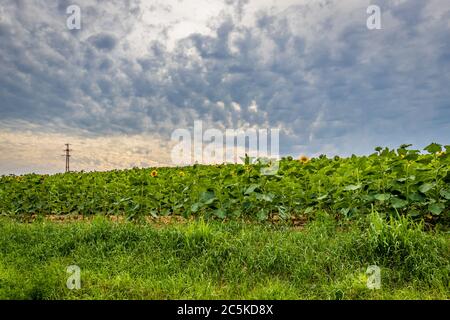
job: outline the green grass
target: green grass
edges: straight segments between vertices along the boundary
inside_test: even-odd
[[[92,221],[61,223],[38,221],[29,224],[17,222],[9,218],[0,219],[0,299],[338,299],[449,299],[450,243],[448,233],[436,231],[423,231],[422,227],[405,218],[386,221],[373,214],[366,219],[349,225],[337,225],[334,220],[323,214],[300,230],[281,225],[246,223],[237,221],[225,222],[200,220],[163,226],[149,223],[113,222],[101,217],[95,217]],[[378,265],[381,269],[381,290],[369,290],[366,286],[366,270],[369,265]],[[81,290],[66,289],[67,266],[76,264],[81,268]]]

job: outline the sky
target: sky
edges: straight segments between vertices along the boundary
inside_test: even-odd
[[[227,129],[280,129],[279,154],[296,156],[371,154],[376,146],[395,147],[407,142],[420,149],[432,142],[450,145],[450,0],[179,0],[149,1],[139,0],[90,1],[0,0],[0,174],[51,173],[64,171],[64,143],[72,144],[72,170],[107,170],[124,168],[173,165],[171,134],[178,129],[192,129],[195,121],[202,121],[204,128],[215,128],[223,132]],[[81,28],[72,30],[67,27],[67,8],[75,3],[80,9]],[[369,4],[380,7],[381,29],[368,29],[367,24]]]

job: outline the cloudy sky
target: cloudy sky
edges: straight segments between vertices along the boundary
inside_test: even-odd
[[[369,154],[377,145],[394,147],[406,142],[422,147],[433,141],[450,145],[450,0],[183,0],[48,1],[44,0],[1,0],[0,5],[0,174],[35,172],[53,173],[64,171],[63,147],[68,141],[73,149],[72,168],[76,170],[104,170],[137,166],[171,165],[171,133],[178,128],[192,128],[195,120],[201,120],[206,129],[280,128],[280,151],[282,155],[332,155]],[[81,8],[81,30],[68,30],[66,8],[73,4]],[[381,10],[381,29],[369,30],[366,26],[368,5],[378,5]]]

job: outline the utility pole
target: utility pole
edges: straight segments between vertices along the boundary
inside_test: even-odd
[[[65,143],[66,149],[64,150],[62,150],[66,153],[62,156],[65,156],[65,171],[66,173],[70,172],[70,156],[71,158],[70,151],[72,151],[73,150],[69,148],[70,146],[71,145],[67,143],[66,145]]]

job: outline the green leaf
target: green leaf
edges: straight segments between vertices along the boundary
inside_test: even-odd
[[[410,210],[409,212],[408,210],[408,215],[411,217],[417,217],[421,215],[421,213],[417,210]]]
[[[416,202],[421,202],[425,200],[425,197],[419,193],[418,192],[414,192],[414,193],[409,194],[409,200]]]
[[[424,165],[429,165],[430,163],[433,159],[431,156],[426,156],[428,157],[419,158],[416,162]],[[430,171],[431,169],[427,167],[419,167],[415,170],[420,171]]]
[[[440,195],[444,198],[448,200],[450,200],[450,190],[443,189],[440,191]]]
[[[425,183],[421,185],[418,190],[423,193],[425,193],[434,188],[435,184],[433,183]]]
[[[285,207],[281,206],[277,206],[278,211],[279,215],[282,219],[285,219],[289,217],[289,213],[287,211]]]
[[[246,190],[244,194],[246,195],[250,195],[251,193],[256,192],[254,191],[260,187],[260,185],[258,184],[253,184],[249,186]]]
[[[428,151],[430,154],[434,154],[442,151],[442,145],[435,143],[431,143],[431,144],[424,148],[424,150]]]
[[[221,208],[220,208],[216,210],[215,209],[214,213],[216,216],[222,219],[225,219],[226,215],[226,211]]]
[[[260,193],[256,194],[256,198],[257,200],[261,200],[269,202],[272,202],[273,200],[273,195],[271,194],[258,194]]]
[[[317,198],[318,201],[321,201],[327,198],[328,196],[328,194],[325,194]]]
[[[304,212],[306,214],[308,214],[314,211],[314,207],[307,207]]]
[[[218,199],[216,198],[212,198],[204,202],[205,205],[209,205],[213,203]]]
[[[408,151],[405,149],[400,148],[398,149],[397,150],[398,154],[404,156],[406,155]]]
[[[403,208],[408,205],[408,201],[402,199],[396,198],[392,198],[391,201],[392,207],[398,209]]]
[[[211,200],[211,199],[215,199],[215,195],[214,191],[210,190],[203,192],[200,196],[200,200],[205,203]]]
[[[390,194],[376,194],[375,193],[374,198],[379,201],[383,201],[383,202],[388,200],[392,197],[391,196]]]
[[[428,210],[434,215],[438,215],[445,209],[445,205],[442,203],[433,203],[428,206]]]
[[[258,211],[257,216],[258,220],[262,221],[267,220],[268,216],[268,211],[264,209],[262,209]]]
[[[404,158],[405,160],[414,161],[418,159],[419,155],[414,153],[411,153],[407,154]]]
[[[340,211],[341,214],[347,217],[350,210],[350,208],[341,208]]]
[[[354,191],[359,189],[363,186],[360,184],[356,185],[349,185],[344,188],[345,191]]]
[[[201,203],[197,202],[198,203],[194,203],[191,207],[191,211],[195,213],[196,212],[200,209],[201,205]]]
[[[151,212],[150,213],[153,218],[157,218],[158,217],[157,210],[153,209],[149,211]]]

